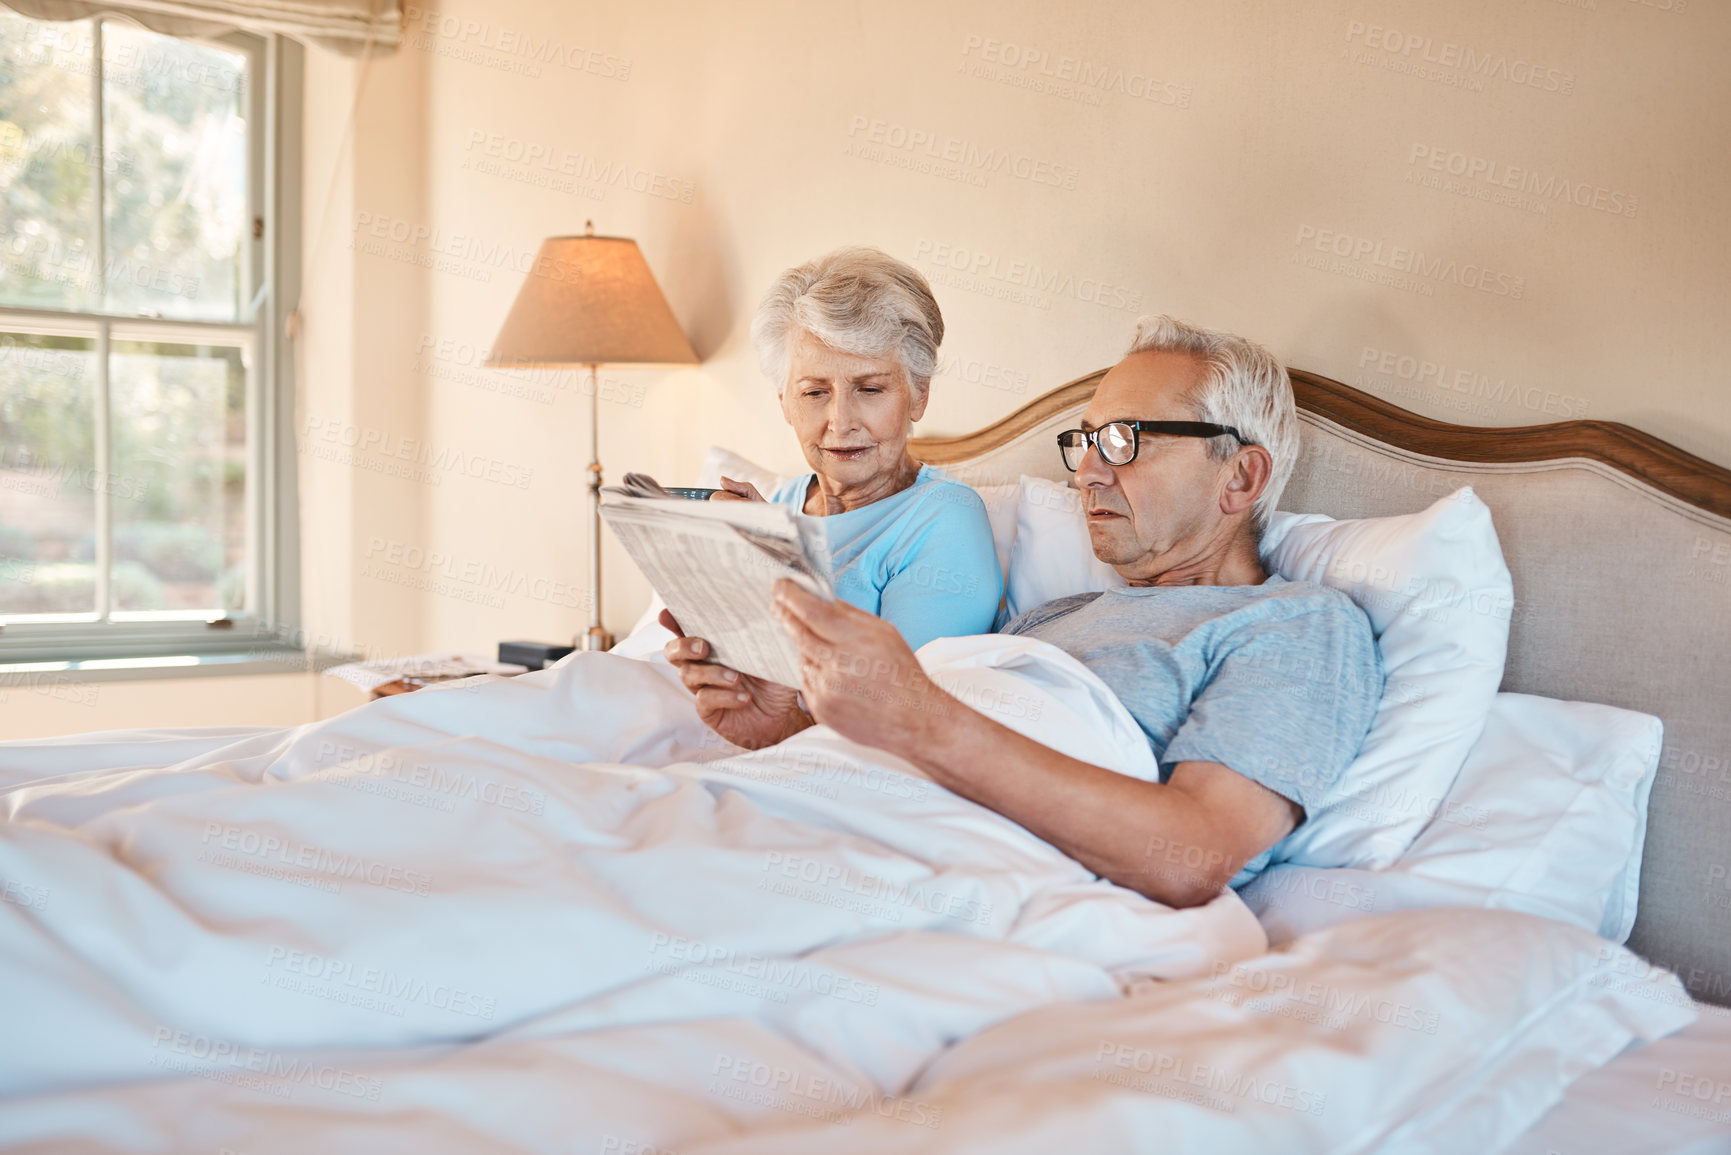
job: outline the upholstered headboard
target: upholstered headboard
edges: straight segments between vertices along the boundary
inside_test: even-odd
[[[1503,690],[1599,702],[1655,714],[1665,721],[1664,749],[1650,804],[1638,917],[1629,945],[1651,961],[1675,970],[1700,1001],[1731,1004],[1731,472],[1626,426],[1590,420],[1517,428],[1472,428],[1431,421],[1321,376],[1292,371],[1303,437],[1302,453],[1280,504],[1283,509],[1358,518],[1411,512],[1468,483],[1490,506],[1514,582],[1516,600]],[[1021,474],[1065,478],[1052,435],[1075,425],[1103,370],[1060,387],[974,434],[913,442],[913,454],[979,485],[1013,481]]]

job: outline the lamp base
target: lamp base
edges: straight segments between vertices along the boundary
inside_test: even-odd
[[[615,643],[615,639],[613,635],[602,627],[598,625],[592,627],[586,632],[575,638],[578,648],[586,652],[605,651],[611,649]]]

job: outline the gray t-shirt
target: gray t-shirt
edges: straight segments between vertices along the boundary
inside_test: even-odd
[[[1319,585],[1272,576],[1259,586],[1170,586],[1124,587],[1050,601],[1016,617],[1002,631],[1049,641],[1085,664],[1112,688],[1148,737],[1165,782],[1178,762],[1218,762],[1311,811],[1354,758],[1372,722],[1385,680],[1369,619],[1342,593]],[[1269,861],[1277,847],[1256,857],[1231,881],[1234,888],[1247,884]]]

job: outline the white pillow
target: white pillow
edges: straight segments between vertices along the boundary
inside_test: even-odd
[[[722,475],[753,484],[766,499],[787,479],[723,447],[712,446],[707,449],[695,486],[701,488],[719,488]]]
[[[1444,797],[1477,737],[1501,679],[1513,601],[1512,584],[1487,506],[1467,487],[1412,515],[1340,521],[1317,515],[1276,514],[1262,542],[1264,566],[1288,580],[1307,580],[1344,591],[1368,614],[1388,678],[1375,720],[1357,758],[1301,828],[1279,846],[1278,859],[1322,866],[1386,867],[1412,843],[1430,816],[1424,802]],[[1055,598],[1124,584],[1115,570],[1094,558],[1077,490],[1044,479],[1025,476],[1006,586],[1011,616]]]
[[[1648,802],[1662,747],[1662,725],[1656,717],[1613,707],[1507,693],[1496,695],[1484,730],[1447,796],[1430,804],[1436,816],[1398,862],[1385,871],[1341,870],[1282,865],[1266,871],[1240,893],[1276,942],[1373,913],[1455,906],[1516,910],[1568,923],[1618,943],[1626,941],[1635,920]]]
[[[615,643],[609,652],[625,657],[653,660],[662,657],[665,645],[674,638],[674,634],[659,623],[659,614],[666,606],[664,600],[652,590],[649,605],[626,636]]]
[[[1496,695],[1485,729],[1438,813],[1394,868],[1418,876],[1482,888],[1487,893],[1483,906],[1518,909],[1572,923],[1619,943],[1626,941],[1635,920],[1648,800],[1662,747],[1662,722],[1654,716],[1608,706],[1507,693]]]
[[[1005,575],[1007,612],[1012,617],[1056,598],[1122,586],[1126,581],[1112,568],[1094,557],[1078,490],[1043,478],[1022,475],[1019,482],[1020,498],[1016,515],[1016,527]]]
[[[1513,599],[1512,585],[1488,507],[1465,487],[1412,515],[1344,521],[1308,517],[1287,523],[1265,555],[1265,565],[1287,579],[1317,582],[1346,592],[1369,616],[1383,661],[1386,683],[1376,716],[1356,759],[1296,832],[1280,844],[1276,860],[1319,866],[1387,867],[1410,846],[1428,820],[1434,800],[1446,796],[1483,726],[1503,673]]]
[[[985,504],[1001,574],[1008,575],[1013,541],[1016,537],[1021,488],[1017,482],[997,485],[973,486]]]

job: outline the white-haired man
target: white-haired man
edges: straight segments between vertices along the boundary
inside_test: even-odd
[[[956,701],[931,683],[897,632],[880,620],[781,583],[777,610],[800,646],[808,714],[850,738],[890,751],[913,763],[937,783],[1007,816],[1104,877],[1173,906],[1194,906],[1252,878],[1351,761],[1369,728],[1384,681],[1369,621],[1344,595],[1321,586],[1271,577],[1261,565],[1258,543],[1297,454],[1297,425],[1289,379],[1267,350],[1241,338],[1160,317],[1142,321],[1129,354],[1104,376],[1077,429],[1059,435],[1059,446],[1082,494],[1093,552],[1128,580],[1125,588],[1050,601],[1010,621],[1004,631],[1047,640],[1085,663],[1115,691],[1147,735],[1160,764],[1161,781],[1149,782],[1078,761],[1033,741]],[[707,648],[695,638],[669,645],[707,723],[735,741],[752,746],[754,735],[733,724],[751,704],[731,672],[701,662]],[[913,691],[889,696],[870,692],[885,679]]]

